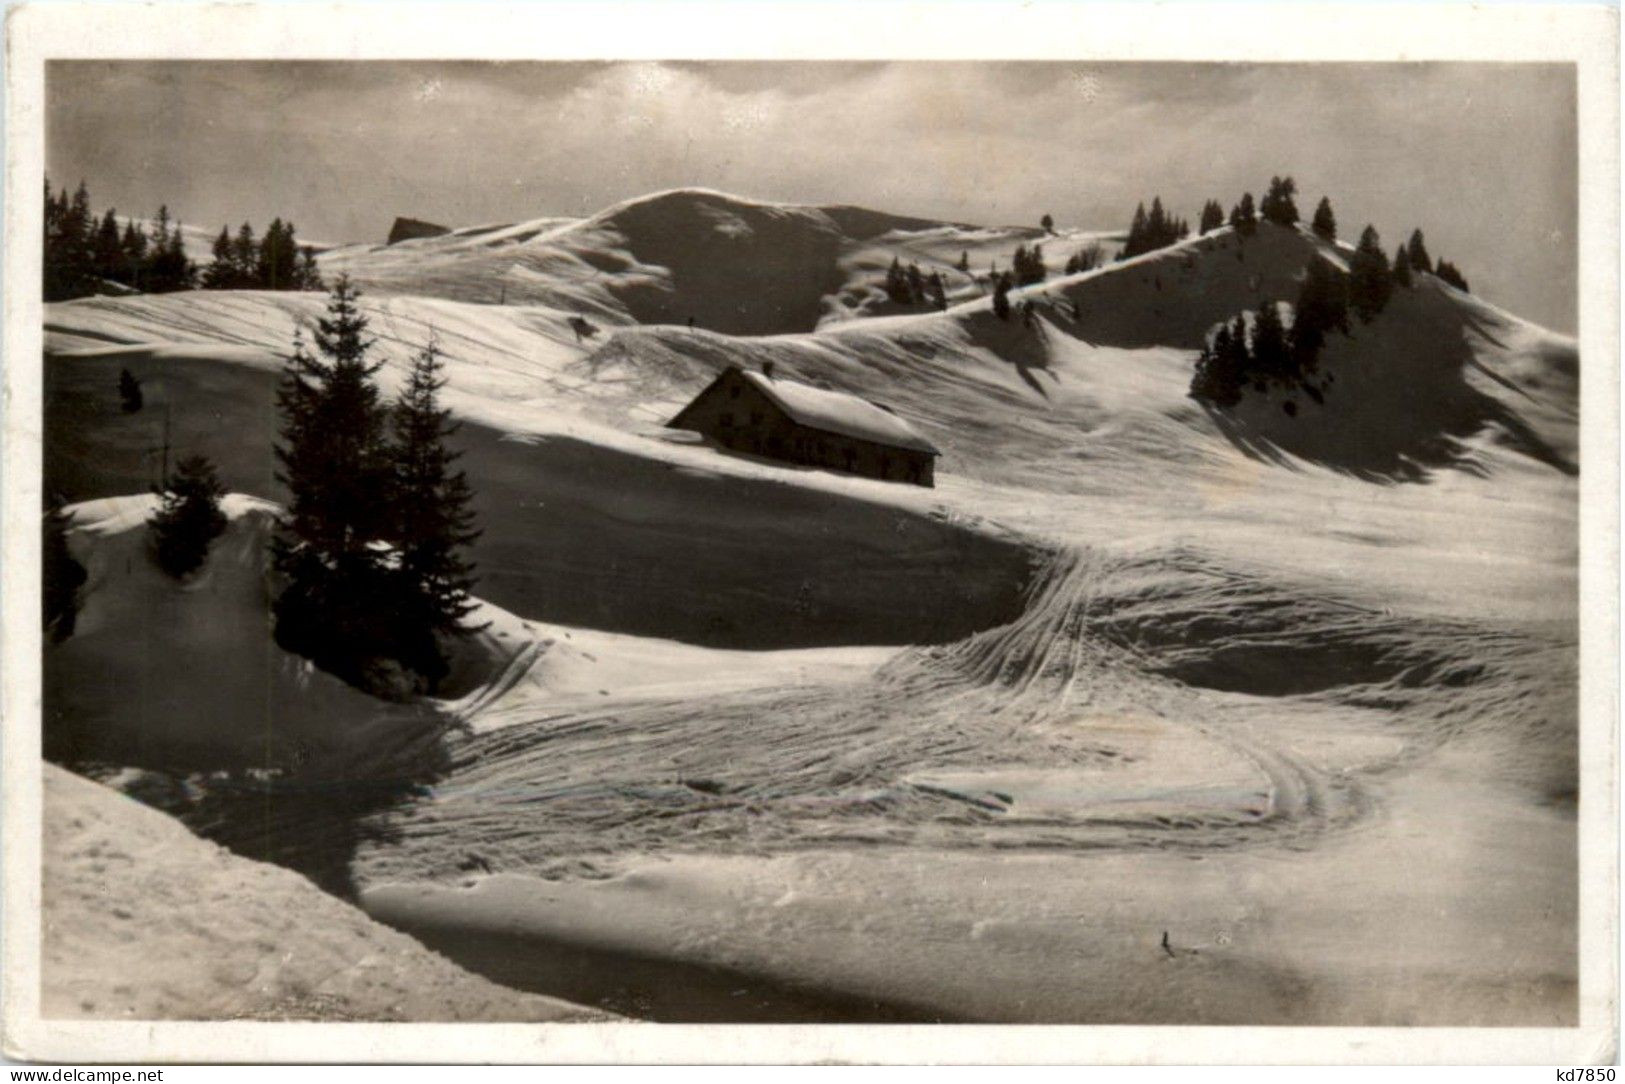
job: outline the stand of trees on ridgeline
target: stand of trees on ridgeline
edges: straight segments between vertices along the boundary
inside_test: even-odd
[[[1117,259],[1126,259],[1174,244],[1189,234],[1189,227],[1183,219],[1174,218],[1166,213],[1159,197],[1154,197],[1151,209],[1148,213],[1143,203],[1137,206],[1124,248]]]
[[[1048,271],[1044,261],[1042,245],[1035,243],[1031,249],[1019,244],[1012,257],[1012,270],[1016,286],[1034,285],[1045,281]]]
[[[1217,200],[1210,199],[1205,202],[1200,215],[1198,231],[1199,235],[1203,235],[1223,225],[1225,221],[1225,216],[1221,206]]]
[[[477,536],[470,507],[472,492],[445,441],[456,430],[437,400],[444,382],[438,349],[432,341],[416,357],[408,384],[394,404],[385,404],[373,379],[380,364],[369,359],[368,322],[357,306],[358,292],[341,276],[330,294],[326,315],[317,322],[313,352],[297,335],[277,397],[281,424],[278,477],[289,489],[289,506],[273,544],[273,564],[288,582],[274,606],[277,643],[349,682],[378,695],[401,697],[434,690],[449,669],[435,636],[468,633],[464,620],[473,609],[474,568],[463,553]]]
[[[1246,192],[1237,204],[1233,206],[1228,219],[1228,224],[1235,228],[1238,233],[1244,236],[1252,233],[1256,230],[1257,213],[1253,198],[1250,192]]]
[[[946,310],[947,306],[944,283],[939,272],[933,271],[930,276],[925,276],[916,263],[912,262],[905,267],[897,256],[893,261],[887,272],[884,288],[890,300],[898,304],[909,305],[928,305],[939,310]]]
[[[1118,258],[1125,259],[1171,245],[1190,235],[1190,229],[1185,220],[1171,215],[1164,210],[1160,197],[1155,197],[1149,213],[1141,203],[1136,209],[1124,248]],[[1289,227],[1300,218],[1295,202],[1296,186],[1292,177],[1272,177],[1264,200],[1256,208],[1251,193],[1246,193],[1231,211],[1228,222],[1242,233],[1251,233],[1258,217]],[[1216,199],[1205,200],[1199,216],[1198,235],[1204,235],[1224,224],[1226,220],[1220,204]]]
[[[243,222],[234,237],[224,225],[212,246],[212,261],[202,274],[202,287],[212,289],[318,290],[324,286],[316,266],[314,249],[297,245],[293,224],[273,219],[263,238],[256,241],[251,224]]]
[[[1272,177],[1265,196],[1259,205],[1259,213],[1266,221],[1285,226],[1291,226],[1297,222],[1299,217],[1294,198],[1296,191],[1295,181],[1290,177]]]
[[[147,231],[139,228],[132,220],[121,223],[111,207],[99,218],[92,212],[87,188],[82,181],[71,197],[65,188],[53,194],[48,178],[45,183],[42,283],[44,301],[50,302],[109,292],[166,292],[193,288],[196,269],[186,257],[180,224],[171,222],[167,207],[162,207]]]
[[[99,217],[92,213],[89,192],[82,181],[71,197],[65,188],[54,193],[47,178],[45,184],[42,286],[44,301],[51,302],[98,294],[127,292],[162,293],[198,288],[299,290],[322,289],[312,249],[297,245],[293,224],[275,219],[263,238],[256,240],[251,227],[245,222],[233,238],[224,226],[214,245],[213,261],[201,271],[186,255],[181,223],[171,220],[167,206],[160,207],[156,218],[143,230],[132,219],[122,222],[112,207]]]
[[[1075,252],[1068,260],[1065,266],[1065,273],[1069,275],[1093,270],[1103,265],[1103,251],[1099,243],[1093,243]]]

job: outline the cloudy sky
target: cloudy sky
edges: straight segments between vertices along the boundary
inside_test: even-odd
[[[1457,262],[1478,292],[1526,317],[1567,332],[1575,329],[1577,157],[1573,70],[1565,65],[1455,64],[1369,65],[974,63],[298,63],[53,62],[48,73],[47,170],[53,183],[88,182],[95,208],[147,215],[163,202],[186,223],[207,227],[291,217],[305,240],[382,240],[397,213],[457,225],[593,212],[612,202],[662,188],[699,184],[775,201],[852,204],[978,223],[1031,223],[1048,211],[1060,224],[1119,229],[1152,194],[1193,221],[1210,195],[1228,207],[1247,189],[1258,195],[1273,173],[1296,177],[1303,213],[1329,194],[1345,237],[1373,222],[1390,249],[1419,224],[1433,253]]]

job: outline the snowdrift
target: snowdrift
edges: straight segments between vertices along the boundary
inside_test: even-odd
[[[388,929],[286,869],[238,857],[197,837],[172,818],[53,765],[44,769],[41,1012],[44,1017],[143,1020],[571,1021],[608,1019],[608,1015],[547,997],[514,992],[469,974],[403,934]]]
[[[230,522],[199,575],[180,583],[163,574],[152,558],[146,520],[156,506],[156,496],[109,498],[68,507],[70,549],[88,572],[74,633],[67,641],[47,647],[44,659],[44,747],[48,758],[64,763],[99,762],[182,770],[286,767],[316,778],[388,778],[419,765],[437,743],[445,722],[427,705],[391,704],[366,695],[276,647],[270,635],[268,543],[277,510],[262,500],[232,494],[222,504]]]

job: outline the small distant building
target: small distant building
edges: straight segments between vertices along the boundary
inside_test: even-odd
[[[799,464],[821,467],[863,476],[930,487],[934,485],[934,463],[940,452],[890,409],[859,397],[772,376],[771,362],[759,374],[734,365],[723,372],[668,423],[668,427],[696,431],[728,448]]]

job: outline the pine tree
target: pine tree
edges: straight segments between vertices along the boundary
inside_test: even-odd
[[[1255,319],[1250,350],[1254,371],[1272,380],[1283,382],[1291,380],[1295,375],[1291,361],[1291,354],[1277,303],[1268,301],[1260,309]]]
[[[301,257],[296,288],[300,290],[321,290],[325,287],[316,262],[316,254],[313,248],[307,246],[301,249]]]
[[[161,278],[165,289],[172,292],[192,289],[195,284],[196,270],[195,266],[186,255],[183,228],[181,224],[177,223],[171,233],[169,240],[160,257],[162,269]]]
[[[96,220],[91,210],[89,194],[85,183],[81,181],[73,196],[72,202],[62,224],[62,238],[64,246],[64,263],[76,297],[95,292],[95,270],[94,247]]]
[[[156,554],[159,565],[170,576],[181,579],[202,565],[212,541],[224,531],[227,521],[220,507],[220,499],[225,493],[212,464],[204,455],[193,455],[182,459],[160,489],[161,504],[148,522],[154,536]]]
[[[946,297],[944,283],[940,273],[933,271],[927,282],[927,293],[928,299],[933,306],[940,311],[946,311],[948,305]]]
[[[142,409],[144,401],[140,383],[127,368],[121,370],[118,384],[118,388],[121,401],[121,408],[124,413],[136,413]]]
[[[1224,224],[1224,215],[1220,204],[1215,200],[1209,199],[1204,203],[1199,220],[1198,233],[1203,236]]]
[[[909,303],[917,305],[923,304],[925,300],[925,283],[924,278],[917,264],[911,261],[906,270],[906,279]]]
[[[1147,217],[1143,201],[1136,208],[1124,247],[1119,257],[1121,259],[1133,257],[1147,250],[1148,246],[1147,229]]]
[[[1398,286],[1408,288],[1412,286],[1412,278],[1408,252],[1404,245],[1399,245],[1396,250],[1391,266],[1393,282]]]
[[[1159,196],[1154,198],[1150,212],[1146,213],[1143,203],[1138,205],[1124,246],[1118,258],[1126,259],[1173,244],[1189,233],[1189,226],[1184,220],[1166,213]]]
[[[1042,216],[1040,224],[1042,229],[1048,234],[1054,234],[1054,221],[1051,215],[1047,213]]]
[[[142,277],[142,288],[152,292],[169,292],[192,289],[195,269],[185,252],[183,228],[177,222],[172,227],[167,206],[160,206],[158,218],[151,224]]]
[[[1250,193],[1244,193],[1240,202],[1231,210],[1230,223],[1240,233],[1245,235],[1254,232],[1256,220],[1256,211],[1253,199]]]
[[[124,265],[120,231],[115,211],[110,208],[101,219],[94,238],[92,260],[95,278],[111,282],[123,281]]]
[[[970,270],[968,255],[968,250],[962,250],[961,256],[958,266],[961,272],[968,274]]]
[[[255,280],[259,288],[272,290],[279,289],[280,276],[285,270],[280,264],[282,223],[280,218],[274,218],[261,238],[256,256],[255,271]]]
[[[1362,233],[1355,252],[1350,260],[1349,305],[1363,322],[1369,322],[1385,307],[1392,289],[1392,279],[1387,257],[1381,246],[1380,237],[1373,226],[1368,225]]]
[[[329,296],[326,315],[317,322],[314,354],[297,335],[278,394],[282,441],[277,448],[278,478],[289,491],[289,504],[272,547],[275,566],[288,582],[275,607],[277,642],[353,683],[373,685],[372,667],[381,659],[400,659],[397,586],[380,543],[389,538],[392,472],[386,450],[388,416],[373,379],[380,364],[368,361],[367,321],[357,306],[359,294],[343,275]]]
[[[1240,402],[1251,363],[1245,321],[1238,316],[1234,321],[1221,324],[1199,357],[1190,389],[1191,396],[1223,408],[1233,407]]]
[[[899,258],[895,256],[887,272],[885,283],[885,290],[890,300],[898,304],[909,304],[912,300],[912,293],[910,289],[907,275],[902,266]]]
[[[1008,275],[996,275],[992,305],[994,314],[1002,321],[1008,321],[1011,310],[1008,294],[1010,287],[1010,280]]]
[[[273,220],[261,241],[256,262],[256,279],[260,289],[283,290],[296,288],[296,277],[299,266],[299,256],[293,223],[278,218]]]
[[[1425,245],[1421,229],[1415,229],[1412,234],[1407,245],[1407,253],[1410,266],[1414,271],[1430,272],[1434,270],[1432,262]]]
[[[205,289],[230,289],[234,287],[236,275],[231,235],[227,226],[223,227],[213,243],[211,251],[212,261],[203,274],[202,284]]]
[[[42,518],[42,629],[52,643],[64,641],[73,633],[76,621],[79,588],[87,581],[87,571],[73,556],[67,542],[68,519],[59,500],[52,498]]]
[[[1315,233],[1328,241],[1335,240],[1337,232],[1335,217],[1328,197],[1323,197],[1316,209],[1312,223],[1312,228]]]
[[[1031,285],[1044,281],[1048,273],[1043,258],[1042,245],[1035,245],[1031,250],[1019,245],[1012,260],[1016,285]]]
[[[97,280],[95,250],[98,223],[91,211],[88,190],[82,181],[70,200],[66,190],[59,191],[55,200],[46,199],[42,278],[42,294],[45,301],[66,300],[95,292]]]
[[[58,299],[61,293],[60,274],[58,270],[61,214],[52,193],[51,185],[47,176],[44,183],[43,230],[41,258],[42,276],[42,297],[47,302]]]
[[[156,260],[168,247],[170,242],[171,222],[167,205],[161,205],[157,217],[149,226],[148,250],[150,255]]]
[[[1284,226],[1290,226],[1297,222],[1299,217],[1294,198],[1296,191],[1295,181],[1289,176],[1284,178],[1280,177],[1272,177],[1267,192],[1260,205],[1260,213],[1265,220]]]
[[[1464,292],[1471,292],[1467,282],[1457,267],[1446,260],[1440,259],[1434,272],[1440,280]]]
[[[146,289],[148,245],[146,236],[131,219],[126,223],[121,241],[125,270],[124,275],[121,281],[138,290]]]
[[[446,441],[458,428],[439,404],[439,393],[445,382],[437,344],[432,339],[414,360],[410,378],[393,408],[393,440],[390,451],[393,468],[394,535],[403,597],[403,662],[428,680],[431,692],[447,669],[433,635],[460,635],[470,631],[463,623],[476,606],[470,595],[475,580],[473,567],[463,552],[481,533],[473,527],[472,495],[465,473],[451,470],[458,454],[449,450]]]
[[[1299,374],[1314,369],[1326,334],[1335,329],[1347,333],[1347,288],[1344,277],[1317,256],[1307,264],[1294,309],[1294,318],[1290,336],[1290,350],[1294,367]]]
[[[240,289],[252,289],[265,285],[259,274],[258,256],[259,250],[252,227],[245,221],[240,226],[232,244],[233,288]]]

